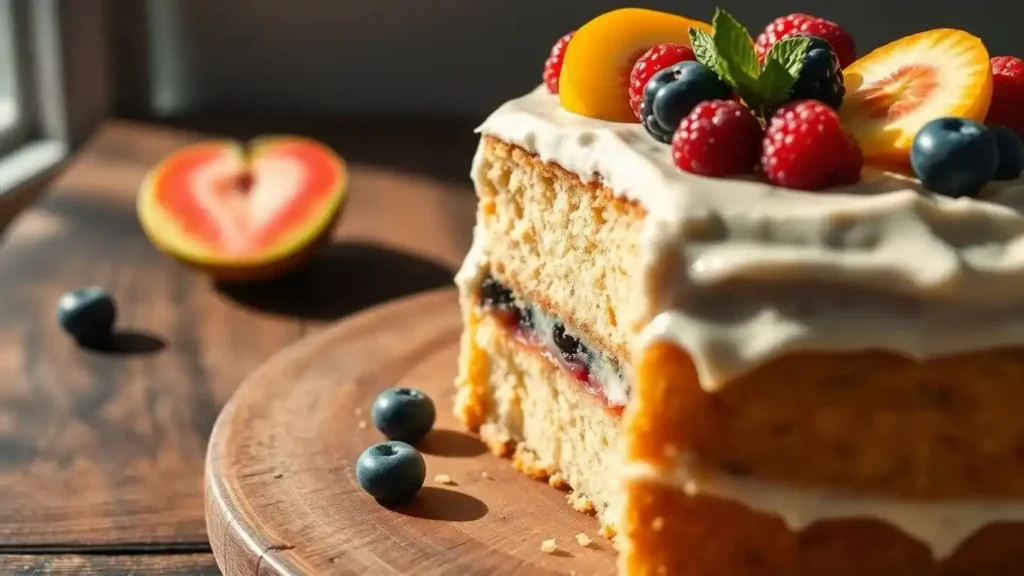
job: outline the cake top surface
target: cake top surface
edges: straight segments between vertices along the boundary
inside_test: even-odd
[[[670,147],[651,138],[640,124],[611,122],[566,112],[557,98],[542,86],[501,106],[477,130],[515,144],[578,175],[585,182],[598,182],[617,195],[639,203],[658,226],[679,229],[691,282],[705,286],[748,280],[764,280],[780,283],[824,282],[875,287],[931,298],[989,306],[1022,301],[1024,276],[1024,179],[988,183],[976,197],[954,198],[927,191],[917,179],[866,166],[860,182],[822,192],[795,191],[751,178],[713,178],[681,171],[674,164]]]

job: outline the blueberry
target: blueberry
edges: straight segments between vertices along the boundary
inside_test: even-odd
[[[688,115],[696,105],[703,101],[732,98],[733,90],[720,79],[715,72],[695,61],[684,61],[655,73],[644,87],[640,109],[641,125],[656,139],[665,143],[669,143],[675,131],[684,117]]]
[[[844,81],[844,77],[839,65],[839,61],[831,45],[825,40],[819,37],[811,36],[806,36],[809,41],[807,52],[799,75],[787,96],[787,102],[809,99],[821,101],[833,109],[839,109],[844,99],[846,91]]]
[[[1024,170],[1024,144],[1015,132],[1002,125],[989,125],[989,129],[996,138],[999,154],[999,162],[993,180],[1013,180],[1019,178]]]
[[[577,357],[584,351],[584,347],[581,341],[566,332],[564,324],[560,322],[556,322],[553,328],[552,333],[553,340],[558,349],[567,360],[571,360]]]
[[[404,388],[390,388],[380,393],[373,404],[372,415],[376,427],[389,439],[414,444],[423,439],[433,427],[436,415],[435,406],[429,397],[419,390]]]
[[[515,303],[514,297],[510,289],[505,286],[492,277],[488,276],[482,282],[480,286],[480,292],[481,300],[484,305],[500,309],[508,309],[513,307]]]
[[[999,156],[996,136],[981,124],[970,119],[947,117],[933,120],[924,125],[915,136],[911,147],[910,158],[912,168],[925,187],[937,193],[952,197],[973,196],[993,177],[998,166]]]
[[[356,478],[361,488],[370,495],[381,502],[400,502],[409,500],[422,488],[426,475],[426,466],[422,455],[412,446],[406,443],[397,441],[389,441],[376,444],[368,448],[359,456],[356,466]]]
[[[98,345],[107,342],[111,339],[116,318],[116,307],[112,296],[100,287],[89,287],[66,292],[59,300],[57,307],[57,320],[62,329],[79,343],[85,345]]]

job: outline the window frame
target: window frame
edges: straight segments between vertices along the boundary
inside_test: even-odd
[[[15,51],[15,77],[19,111],[18,120],[12,130],[0,136],[0,221],[19,205],[17,201],[22,194],[35,188],[35,184],[52,175],[110,110],[109,48],[106,22],[111,0],[98,0],[86,2],[66,2],[59,0],[0,0],[10,3]]]

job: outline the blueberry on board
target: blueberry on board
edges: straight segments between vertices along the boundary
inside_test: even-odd
[[[989,129],[996,138],[999,155],[999,162],[993,180],[1013,180],[1019,178],[1024,170],[1024,144],[1015,132],[1002,125],[988,125]]]
[[[86,345],[97,345],[107,342],[111,339],[116,318],[116,306],[112,297],[108,292],[98,287],[88,287],[71,291],[62,295],[57,306],[57,320],[62,329],[79,343]]]
[[[715,72],[695,61],[684,61],[655,73],[644,87],[640,108],[641,124],[655,139],[668,144],[683,118],[687,116],[697,104],[703,101],[732,98],[733,90],[720,79]]]
[[[357,482],[364,491],[381,502],[400,502],[409,500],[422,488],[426,475],[426,466],[422,455],[412,446],[406,443],[397,441],[389,441],[376,444],[368,448],[359,456],[356,466]]]
[[[372,415],[375,426],[389,439],[414,444],[423,439],[433,427],[436,415],[435,406],[429,397],[419,390],[407,388],[390,388],[380,393],[373,404]]]
[[[999,161],[999,152],[996,136],[982,124],[969,119],[953,117],[945,117],[930,121],[919,130],[913,141],[910,154],[912,168],[925,187],[940,194],[953,197],[974,196],[991,180],[996,171]]]

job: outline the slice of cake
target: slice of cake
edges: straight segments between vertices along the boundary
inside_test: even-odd
[[[545,86],[503,105],[484,122],[472,173],[479,201],[473,246],[457,278],[464,321],[455,410],[464,423],[525,474],[566,490],[575,509],[595,514],[620,551],[620,574],[688,576],[1019,575],[1024,565],[1024,180],[1024,145],[1011,130],[982,126],[994,93],[988,53],[979,39],[957,30],[937,30],[909,37],[852,62],[852,40],[834,23],[799,14],[775,21],[756,43],[723,11],[709,25],[648,10],[626,9],[606,13],[558,42],[545,68]]]

